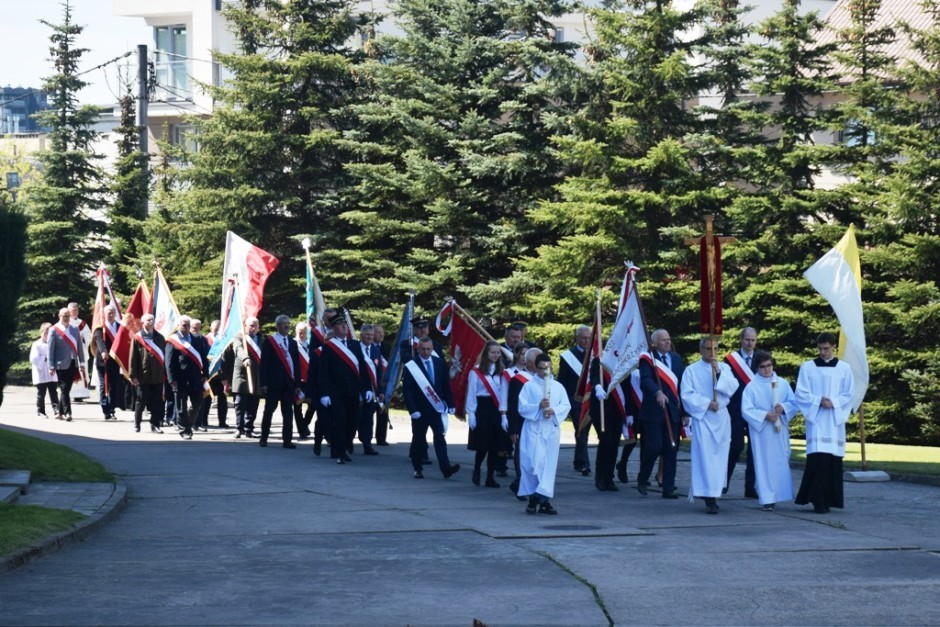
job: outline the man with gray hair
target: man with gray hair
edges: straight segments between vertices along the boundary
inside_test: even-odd
[[[301,390],[299,354],[296,341],[290,336],[291,320],[287,315],[280,314],[276,317],[275,324],[277,333],[268,336],[261,346],[261,359],[259,371],[260,393],[265,401],[259,445],[266,448],[275,407],[280,406],[282,421],[282,448],[295,449],[297,445],[292,442],[293,405]]]
[[[116,319],[116,308],[110,303],[103,308],[104,320],[102,325],[95,328],[92,333],[93,339],[94,362],[98,378],[98,386],[99,401],[105,420],[116,420],[116,408],[124,409],[123,378],[117,361],[111,358],[110,349],[120,327]]]
[[[160,426],[164,416],[163,393],[166,375],[164,363],[165,355],[165,338],[154,327],[154,316],[146,312],[141,318],[142,329],[133,337],[129,370],[131,381],[138,391],[135,412],[135,431],[140,432],[144,408],[148,409],[152,433],[162,433]]]
[[[191,331],[191,318],[185,314],[178,321],[178,330],[167,339],[165,350],[165,362],[167,378],[174,395],[179,433],[182,439],[192,440],[193,429],[203,398],[207,367],[207,354],[201,352],[194,343]]]

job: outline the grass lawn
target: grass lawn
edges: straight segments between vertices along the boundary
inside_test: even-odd
[[[0,428],[0,469],[31,470],[33,481],[80,482],[114,482],[114,477],[102,465],[64,446]],[[68,529],[87,517],[82,514],[69,510],[55,509],[29,505],[0,503],[0,555],[31,546],[36,540]]]
[[[114,482],[114,477],[101,464],[64,446],[3,429],[0,429],[0,469],[31,470],[33,481],[83,482]]]
[[[940,447],[929,447],[866,443],[867,470],[880,470],[890,473],[935,476],[940,476]],[[861,469],[861,448],[859,442],[847,442],[845,456],[843,461],[845,470]],[[805,462],[805,440],[791,440],[792,460],[801,462]]]

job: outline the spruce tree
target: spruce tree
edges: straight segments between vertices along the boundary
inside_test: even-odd
[[[45,81],[44,89],[49,95],[50,108],[35,115],[38,122],[49,130],[48,149],[37,154],[42,170],[42,182],[31,189],[27,205],[28,228],[27,279],[20,307],[20,319],[31,328],[43,320],[52,318],[57,310],[73,299],[88,309],[94,296],[93,270],[103,256],[104,212],[103,177],[92,145],[99,135],[93,125],[101,111],[98,107],[78,105],[78,91],[87,84],[79,75],[79,63],[86,50],[77,46],[77,40],[84,28],[73,23],[70,2],[63,3],[62,23],[42,22],[52,28],[50,54],[56,72]]]
[[[512,257],[527,253],[540,238],[538,226],[527,222],[527,213],[540,199],[553,196],[552,186],[560,180],[561,167],[549,148],[553,128],[563,123],[570,90],[575,84],[574,45],[557,41],[550,20],[571,8],[567,1],[404,0],[397,4],[395,18],[405,35],[379,37],[367,43],[372,59],[361,68],[363,80],[374,97],[352,109],[358,127],[346,135],[358,158],[347,167],[356,178],[355,200],[359,208],[344,215],[356,231],[345,252],[360,283],[344,297],[368,310],[399,309],[407,288],[418,290],[418,307],[433,312],[447,296],[454,296],[480,314],[488,314],[505,321],[513,295],[494,295],[480,291],[489,280],[509,275]]]
[[[3,403],[3,393],[11,368],[16,364],[20,364],[22,377],[16,383],[28,383],[29,363],[22,360],[22,351],[17,348],[16,335],[18,323],[17,308],[17,301],[24,283],[27,222],[25,215],[5,199],[4,195],[0,195],[0,292],[5,296],[0,303],[0,407]],[[23,331],[31,336],[34,329],[28,328]]]

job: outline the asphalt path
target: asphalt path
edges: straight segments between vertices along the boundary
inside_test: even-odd
[[[66,445],[100,461],[125,484],[129,500],[122,515],[86,540],[0,576],[0,625],[240,625],[245,624],[470,625],[475,618],[489,625],[654,625],[920,625],[940,622],[940,488],[904,483],[846,483],[846,509],[819,516],[808,508],[783,503],[771,514],[743,496],[742,463],[717,516],[706,515],[702,501],[663,500],[655,490],[643,498],[631,484],[614,493],[595,490],[593,479],[572,472],[573,438],[569,429],[563,440],[555,500],[559,516],[529,515],[507,488],[489,489],[471,484],[465,425],[452,419],[448,437],[451,459],[463,468],[447,481],[434,466],[427,467],[425,480],[414,480],[407,457],[410,434],[407,416],[395,416],[388,446],[376,457],[364,457],[358,445],[352,463],[340,466],[313,454],[309,441],[290,451],[273,438],[265,449],[254,440],[233,440],[233,430],[214,429],[187,442],[172,434],[134,433],[131,413],[121,411],[117,422],[104,422],[96,404],[75,405],[73,423],[36,418],[31,388],[8,388],[0,416],[2,426]],[[689,484],[688,453],[680,453],[678,485],[684,494]],[[637,473],[638,450],[628,464],[631,478]]]

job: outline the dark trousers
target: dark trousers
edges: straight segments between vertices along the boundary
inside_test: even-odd
[[[750,438],[747,434],[747,422],[742,418],[736,417],[732,417],[731,422],[731,437],[729,453],[727,477],[729,487],[731,477],[742,452],[745,450],[745,436],[747,435],[747,442],[746,447],[747,451],[745,471],[745,493],[752,493],[756,491],[756,483],[752,449]]]
[[[384,408],[377,411],[375,423],[375,431],[374,436],[377,443],[387,443],[387,436],[389,425],[389,419],[388,408],[386,405]]]
[[[175,396],[176,395],[169,383],[164,383],[164,396],[165,402],[164,413],[165,419],[168,424],[177,424],[177,416]]]
[[[106,418],[111,416],[119,408],[123,408],[123,378],[120,372],[120,368],[114,360],[109,359],[104,362],[104,366],[96,367],[99,384],[98,391],[99,401],[103,414]]]
[[[267,442],[270,433],[274,409],[280,406],[282,421],[282,440],[285,444],[292,442],[294,407],[293,403],[294,397],[294,388],[273,389],[269,387],[264,397],[265,407],[262,417],[261,432],[261,442]]]
[[[224,387],[220,379],[217,377],[209,381],[211,392],[216,397],[218,422],[220,427],[227,427],[228,402],[227,397],[224,392]],[[198,426],[203,427],[208,427],[208,419],[211,408],[211,398],[208,398],[206,403],[203,406],[200,412]]]
[[[330,413],[332,418],[332,426],[330,439],[331,453],[331,458],[338,459],[346,456],[348,448],[352,446],[353,439],[358,422],[359,414],[359,395],[342,396],[338,395],[331,395]]]
[[[590,426],[586,426],[583,430],[579,430],[578,427],[582,404],[573,402],[571,410],[569,413],[575,429],[575,450],[573,464],[575,470],[590,469],[591,465],[588,448],[588,440],[590,432]]]
[[[324,408],[319,402],[319,400],[314,400],[312,406],[316,408],[316,418],[313,431],[315,442],[322,442],[324,439],[331,440],[332,421],[330,416],[331,408]]]
[[[59,414],[71,416],[70,392],[73,385],[77,368],[73,362],[67,370],[56,370],[58,379],[59,401]]]
[[[664,492],[670,492],[676,489],[675,483],[676,465],[678,446],[671,445],[666,428],[665,421],[658,423],[647,421],[644,425],[644,434],[641,441],[641,460],[638,483],[642,485],[647,485],[658,456],[663,455],[663,486]],[[672,419],[672,433],[677,445],[680,431],[680,422]]]
[[[191,434],[193,427],[196,423],[204,399],[201,389],[185,389],[179,386],[174,394],[177,419],[177,423],[180,429],[185,433]]]
[[[313,408],[312,403],[298,403],[293,405],[293,413],[299,437],[309,437],[310,433],[309,424],[313,414]],[[306,414],[304,409],[306,405]]]
[[[149,414],[149,421],[152,427],[159,427],[163,420],[165,407],[163,398],[164,388],[164,383],[158,383],[156,384],[142,384],[138,386],[138,392],[134,418],[136,427],[140,427],[142,419],[145,407]]]
[[[601,431],[600,416],[591,416],[592,423],[598,436],[598,445],[596,450],[595,475],[597,479],[613,479],[622,429],[622,419],[608,411],[605,417],[605,429]],[[587,434],[588,428],[583,431]]]
[[[362,403],[359,410],[358,433],[358,438],[366,450],[370,449],[373,435],[373,425],[377,407],[377,403],[373,402]]]
[[[448,458],[446,441],[443,428],[442,418],[440,414],[434,413],[428,417],[423,415],[417,419],[412,419],[412,440],[410,450],[410,456],[415,471],[420,471],[428,449],[427,434],[428,428],[432,431],[435,454],[442,473],[448,472],[451,465]]]
[[[260,397],[250,394],[235,394],[234,401],[234,405],[236,417],[236,427],[239,433],[246,434],[252,434],[260,400]]]
[[[59,399],[57,392],[58,383],[54,381],[42,383],[36,385],[37,393],[36,401],[37,405],[37,413],[45,414],[45,396],[48,394],[52,407],[53,414],[58,414]]]

